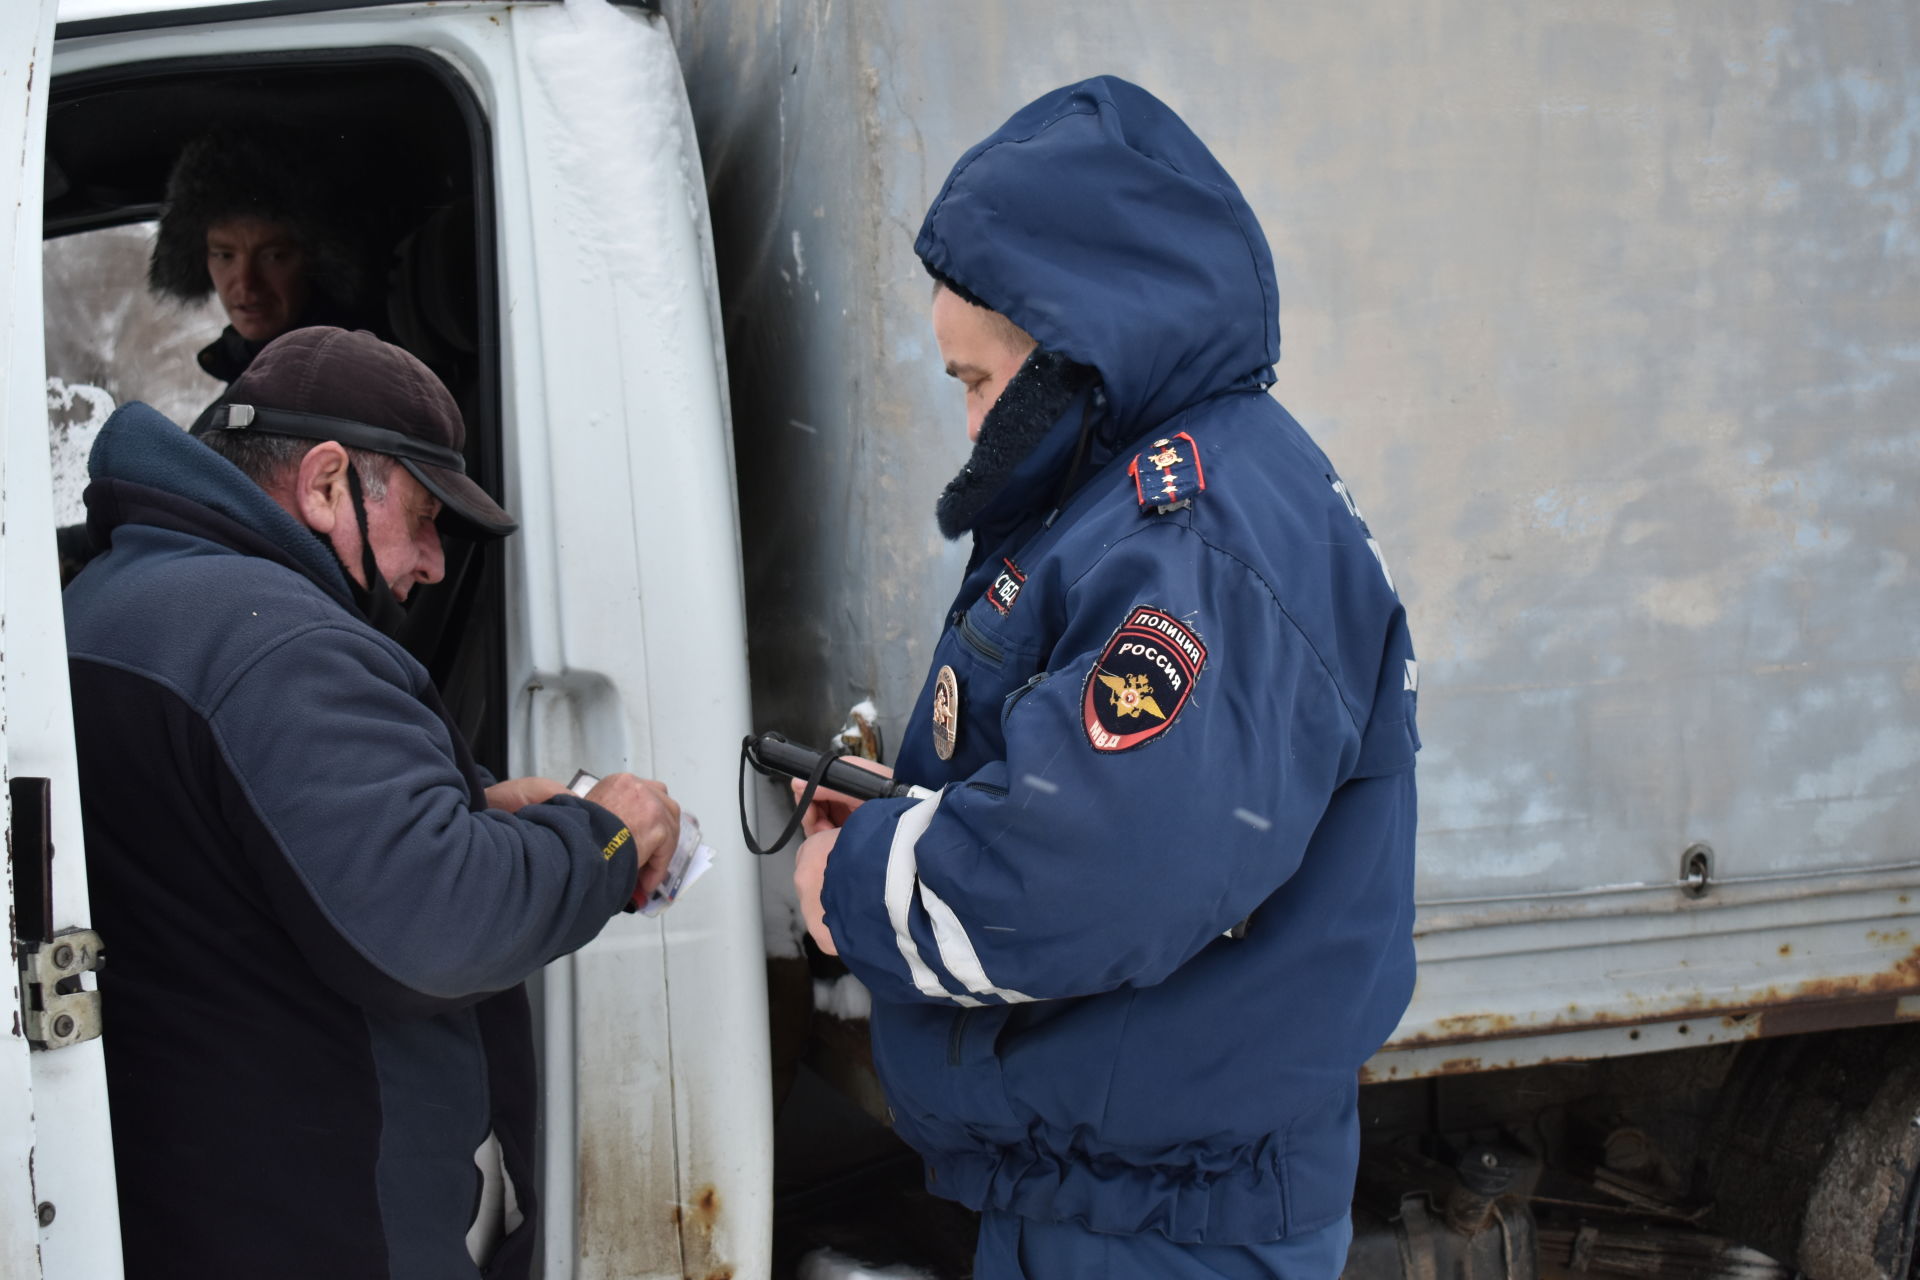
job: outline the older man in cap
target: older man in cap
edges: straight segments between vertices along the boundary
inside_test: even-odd
[[[89,521],[105,553],[68,588],[65,606],[94,917],[112,958],[102,980],[111,1107],[128,1277],[525,1277],[534,1247],[536,1094],[526,976],[593,938],[610,917],[661,880],[678,834],[678,809],[660,784],[620,773],[578,800],[543,778],[494,782],[479,768],[422,667],[387,632],[410,592],[442,576],[441,523],[490,539],[513,531],[512,519],[463,472],[464,425],[450,395],[421,363],[369,334],[314,327],[281,336],[253,361],[204,444],[140,403],[121,408],[103,429],[91,459]]]

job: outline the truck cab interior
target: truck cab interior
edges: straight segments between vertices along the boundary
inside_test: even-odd
[[[195,368],[154,368],[154,333],[168,333],[171,363],[190,367],[194,350],[217,337],[224,322],[163,304],[148,295],[144,257],[128,250],[161,214],[169,173],[184,146],[215,129],[255,123],[326,141],[351,184],[342,201],[360,221],[355,236],[367,247],[370,303],[364,322],[432,367],[452,391],[466,420],[468,472],[512,509],[513,495],[502,492],[500,376],[489,135],[485,117],[471,90],[444,66],[410,49],[366,49],[166,60],[60,76],[49,93],[44,209],[50,382],[94,384],[95,401],[160,400],[167,386],[217,387]],[[432,674],[484,766],[503,777],[506,761],[503,590],[500,550],[446,537],[446,580],[415,594],[403,640]],[[94,252],[117,236],[121,252]]]

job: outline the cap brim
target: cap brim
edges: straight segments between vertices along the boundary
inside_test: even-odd
[[[405,458],[398,458],[399,462],[442,504],[442,520],[450,522],[455,532],[479,539],[499,539],[514,533],[519,524],[468,476]]]

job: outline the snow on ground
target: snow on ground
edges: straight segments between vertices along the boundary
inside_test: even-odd
[[[105,388],[83,383],[70,384],[58,377],[47,378],[50,459],[54,494],[54,515],[57,526],[84,522],[86,512],[80,496],[89,482],[87,463],[94,440],[115,407],[113,396]]]
[[[797,1268],[797,1280],[938,1280],[932,1274],[915,1268],[897,1265],[881,1267],[871,1266],[826,1247],[803,1256]]]

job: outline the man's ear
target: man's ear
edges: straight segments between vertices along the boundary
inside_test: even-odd
[[[346,449],[336,441],[324,441],[311,448],[302,459],[297,470],[294,496],[297,512],[308,528],[323,536],[331,535],[340,521],[351,511],[351,495],[348,483],[349,458]]]

